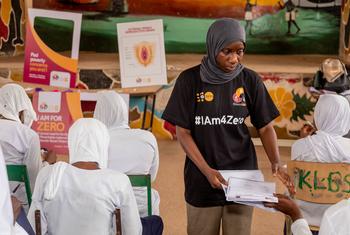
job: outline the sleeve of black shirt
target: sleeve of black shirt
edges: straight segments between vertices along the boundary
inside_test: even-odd
[[[270,96],[265,86],[260,77],[256,74],[255,83],[254,85],[253,83],[253,90],[256,90],[252,93],[253,97],[251,107],[249,107],[250,115],[252,124],[258,129],[262,128],[263,127],[272,121],[280,115],[278,110]]]
[[[192,88],[193,90],[191,79],[192,74],[189,70],[185,70],[187,71],[182,72],[177,79],[173,90],[167,105],[163,113],[162,118],[163,119],[176,126],[179,126],[186,129],[191,129],[191,123],[193,119],[194,107],[194,98],[192,94]]]

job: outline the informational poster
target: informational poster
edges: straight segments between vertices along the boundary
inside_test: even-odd
[[[70,88],[75,87],[77,73],[80,37],[82,14],[46,10],[34,9],[28,9],[28,18],[26,31],[25,57],[23,78],[24,82],[34,83],[53,86]],[[54,51],[44,43],[38,35],[34,28],[34,21],[36,17],[40,17],[72,21],[74,26],[73,31],[71,57],[64,56]],[[60,36],[58,31],[57,37]]]
[[[166,64],[164,44],[163,21],[161,20],[152,20],[148,21],[143,21],[117,24],[119,57],[120,62],[121,82],[122,88],[131,87],[138,87],[167,84]]]
[[[74,92],[36,92],[33,96],[33,107],[37,114],[37,121],[33,122],[32,129],[34,130],[39,134],[41,147],[50,150],[54,150],[58,154],[68,154],[68,131],[72,124],[78,119],[83,117],[80,102],[80,93]]]

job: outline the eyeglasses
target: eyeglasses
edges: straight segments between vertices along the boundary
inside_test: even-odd
[[[235,51],[235,50],[227,48],[225,48],[220,51],[226,56],[233,55],[235,54],[239,57],[243,56],[243,55],[245,51],[245,49],[241,48]]]

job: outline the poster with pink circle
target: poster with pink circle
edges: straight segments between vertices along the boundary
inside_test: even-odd
[[[24,64],[23,81],[26,82],[59,87],[73,88],[76,84],[78,65],[79,46],[80,40],[81,26],[82,14],[38,9],[28,9],[28,19],[26,27],[25,59]],[[36,17],[65,20],[73,22],[73,31],[71,55],[70,57],[65,56],[55,51],[45,44],[44,42],[37,33],[34,27],[34,22]]]
[[[163,20],[160,19],[156,20],[152,20],[132,22],[122,23],[117,23],[118,43],[119,57],[121,77],[121,84],[122,88],[133,87],[141,87],[157,85],[163,85],[167,84],[167,72],[164,42]]]

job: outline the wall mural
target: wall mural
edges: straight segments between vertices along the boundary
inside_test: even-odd
[[[240,20],[242,25],[246,28],[248,45],[247,52],[257,54],[338,54],[341,0],[213,0],[123,0],[33,0],[34,7],[61,10],[75,10],[84,12],[82,31],[81,51],[117,52],[115,23],[158,18],[164,19],[165,46],[167,53],[205,53],[205,36],[208,28],[214,18],[225,17],[232,17]],[[39,33],[50,41],[54,41],[55,50],[67,50],[64,40],[60,40],[53,32],[59,28],[63,30],[70,30],[68,25],[45,20],[38,23]]]
[[[24,49],[24,40],[25,18],[25,11],[24,0],[0,0],[0,56],[5,56],[3,55],[10,56],[15,55],[23,53]]]
[[[222,17],[232,17],[240,20],[247,32],[247,54],[338,54],[340,29],[340,48],[344,56],[349,56],[350,52],[349,48],[350,22],[349,24],[350,0],[345,0],[341,9],[341,0],[200,0],[94,0],[33,0],[33,6],[58,10],[75,10],[84,12],[81,37],[80,52],[89,51],[113,53],[117,52],[117,36],[116,23],[158,18],[160,14],[164,22],[165,49],[167,53],[205,53],[205,36],[208,28],[215,18]],[[314,75],[289,72],[283,73],[260,74],[270,94],[281,114],[274,122],[278,137],[284,139],[293,139],[298,137],[298,133],[305,120],[311,121],[316,98],[308,90],[308,83]],[[23,25],[25,21],[23,11],[23,0],[0,0],[0,53],[8,55],[19,54],[23,49]],[[70,50],[70,45],[66,37],[72,32],[71,25],[61,21],[56,21],[42,18],[36,21],[36,29],[38,33],[53,50],[64,51]],[[172,72],[168,71],[168,79],[170,83],[157,93],[157,99],[153,124],[153,132],[157,137],[175,139],[176,135],[174,126],[162,120],[161,115],[167,103],[175,82],[176,77],[180,71]],[[80,70],[77,87],[82,89],[115,88],[120,87],[119,70],[114,69],[108,70]],[[140,98],[130,98],[130,126],[135,127],[140,127],[142,122],[144,99]],[[10,79],[18,81],[22,81],[22,72],[18,70],[0,70],[0,78]],[[146,114],[146,123],[149,123],[151,104],[149,102]],[[248,126],[253,136],[257,136],[255,130],[247,119]],[[180,60],[186,60],[185,55],[179,54]],[[57,38],[57,30],[61,36]]]
[[[317,99],[309,91],[309,84],[312,79],[313,74],[287,73],[259,73],[281,115],[273,121],[279,139],[294,139],[298,138],[300,129],[305,121],[313,121],[313,112]],[[165,108],[175,83],[176,77],[180,71],[168,71],[168,78],[171,82],[160,90],[156,95],[156,101],[152,132],[159,138],[176,139],[175,127],[160,118]],[[102,88],[107,89],[120,87],[120,79],[118,70],[79,70],[79,76],[78,87],[82,89],[95,89]],[[131,97],[130,102],[130,126],[134,128],[140,128],[142,122],[144,103],[144,98]],[[10,70],[2,69],[0,72],[0,79],[18,81],[22,81],[22,70]],[[150,123],[151,109],[151,99],[149,99],[146,115],[146,129]],[[256,129],[250,124],[249,117],[246,122],[253,137],[257,137]],[[92,112],[86,112],[85,116],[92,116]]]
[[[124,11],[125,6],[123,0],[33,0],[33,8],[44,8],[54,10],[66,10],[73,11],[71,10],[82,11],[101,11],[107,14],[112,14],[110,13],[118,14]]]

